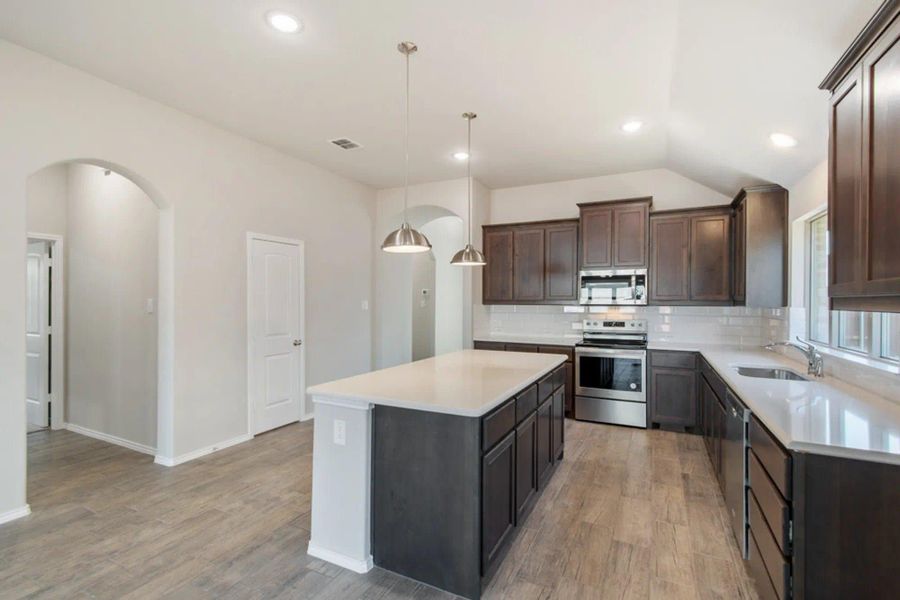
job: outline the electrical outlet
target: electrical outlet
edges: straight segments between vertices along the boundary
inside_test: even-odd
[[[153,298],[148,298],[146,301],[145,306],[145,310],[146,314],[153,314],[155,311],[155,303]]]
[[[334,422],[334,434],[333,436],[334,444],[342,446],[346,446],[346,421],[344,420],[336,419]]]
[[[361,303],[361,307],[363,311],[368,311],[369,308],[369,304],[368,300],[363,300]]]

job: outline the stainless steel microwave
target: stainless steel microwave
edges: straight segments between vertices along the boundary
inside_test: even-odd
[[[647,305],[647,269],[632,269],[630,270],[599,270],[581,271],[579,275],[580,305]]]

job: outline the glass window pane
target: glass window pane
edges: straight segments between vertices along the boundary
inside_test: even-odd
[[[900,314],[882,314],[882,356],[891,360],[900,361]]]
[[[811,340],[826,344],[830,344],[829,333],[830,318],[827,282],[827,219],[825,214],[810,221],[810,272],[809,295],[809,336]]]
[[[871,313],[846,311],[839,311],[839,337],[838,344],[842,348],[860,352],[869,352],[870,344],[871,320]]]

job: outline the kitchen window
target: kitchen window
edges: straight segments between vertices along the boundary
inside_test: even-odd
[[[823,212],[808,220],[808,254],[807,335],[810,340],[838,351],[881,361],[900,362],[900,314],[844,311],[830,311],[828,296],[828,246],[827,213]]]

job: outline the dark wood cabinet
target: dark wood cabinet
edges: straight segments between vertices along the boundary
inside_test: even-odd
[[[482,299],[485,304],[498,303],[509,303],[514,300],[513,291],[513,231],[509,229],[493,229],[485,228],[483,235],[485,254],[488,263],[483,267],[483,280]]]
[[[650,237],[649,302],[656,304],[682,304],[715,305],[731,304],[731,207],[725,206],[678,211],[663,211],[650,214]]]
[[[555,302],[575,302],[578,298],[578,225],[574,221],[553,225],[548,225],[545,229],[544,300]]]
[[[788,278],[788,191],[777,184],[743,188],[738,194],[732,204],[735,211],[734,228],[735,247],[734,252],[734,287],[737,292],[734,297],[735,304],[763,308],[777,308],[787,306]]]
[[[536,413],[537,427],[537,434],[536,453],[537,457],[536,464],[538,484],[539,488],[543,488],[548,477],[550,475],[554,460],[552,445],[552,396],[547,398],[540,404]]]
[[[680,302],[690,301],[690,264],[689,260],[690,240],[690,217],[683,215],[670,215],[664,216],[650,215],[650,236],[651,256],[649,272],[649,302],[662,304]]]
[[[516,469],[515,432],[510,432],[500,443],[483,458],[482,472],[482,569],[486,572],[497,557],[506,539],[514,529],[516,522],[516,492],[515,487]]]
[[[487,263],[482,272],[483,282],[482,303],[487,304],[570,304],[577,301],[578,293],[577,287],[578,221],[569,219],[543,222],[487,226],[483,227],[485,254]]]
[[[830,112],[828,199],[830,244],[829,293],[833,309],[900,312],[900,214],[897,208],[900,195],[900,179],[897,166],[900,162],[900,88],[895,84],[900,74],[900,2],[889,0],[884,3],[818,87],[832,92]]]
[[[580,264],[582,269],[646,268],[648,253],[647,245],[649,224],[647,219],[653,198],[648,197],[579,204],[580,214],[581,257]]]
[[[513,229],[513,246],[514,250],[513,271],[513,299],[517,302],[535,302],[544,300],[545,260],[544,248],[545,236],[545,230],[541,227],[522,228]]]
[[[552,425],[551,437],[552,457],[555,463],[562,456],[564,445],[565,413],[565,387],[560,387],[552,394],[552,402],[551,415]]]
[[[536,413],[532,412],[529,416],[522,421],[516,428],[516,507],[517,523],[521,521],[529,510],[538,488],[537,471],[537,424]]]
[[[697,422],[697,401],[696,384],[697,376],[695,370],[653,367],[651,371],[649,412],[652,425],[671,425],[689,428],[696,426]]]

